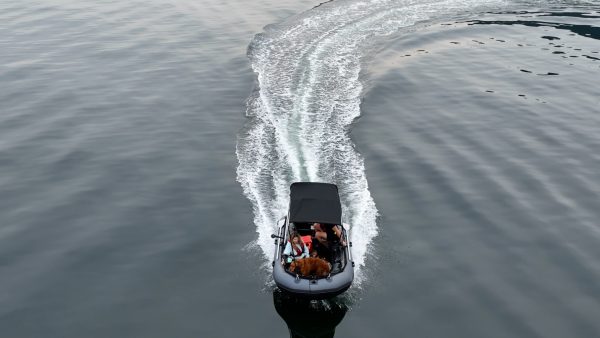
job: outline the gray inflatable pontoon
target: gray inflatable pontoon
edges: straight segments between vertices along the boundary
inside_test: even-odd
[[[294,295],[317,299],[329,298],[337,295],[345,291],[351,286],[354,276],[354,265],[351,254],[351,243],[346,229],[342,223],[341,206],[337,186],[333,184],[305,182],[292,183],[290,190],[290,205],[288,215],[279,221],[279,233],[271,236],[275,239],[275,252],[272,264],[274,281],[281,290]],[[321,246],[322,249],[326,249],[324,257],[331,265],[331,272],[328,277],[301,276],[294,272],[288,270],[287,258],[283,254],[286,245],[291,235],[296,232],[308,240],[314,234],[313,223],[320,223],[325,227],[340,226],[342,231],[342,240],[349,245],[344,246],[336,239],[328,238],[328,247]],[[319,245],[315,241],[311,241],[314,246]]]

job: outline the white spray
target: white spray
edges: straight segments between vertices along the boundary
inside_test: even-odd
[[[337,184],[340,190],[344,221],[350,228],[353,255],[356,263],[358,285],[371,242],[378,232],[376,221],[377,209],[369,191],[362,158],[356,150],[348,134],[350,125],[360,114],[360,100],[363,88],[359,76],[361,68],[361,57],[365,56],[374,38],[388,35],[422,21],[462,12],[476,5],[495,3],[499,1],[435,0],[364,1],[338,0],[323,5],[293,17],[280,24],[267,26],[264,33],[256,35],[249,47],[248,54],[259,83],[247,104],[248,122],[239,135],[237,153],[239,164],[236,174],[245,194],[252,203],[258,235],[257,243],[269,261],[273,256],[274,246],[269,234],[276,233],[276,221],[287,213],[290,184],[296,181],[324,182]]]

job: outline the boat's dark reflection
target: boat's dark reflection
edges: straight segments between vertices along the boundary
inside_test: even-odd
[[[334,337],[336,327],[343,319],[348,309],[347,305],[335,300],[325,300],[313,301],[295,298],[285,294],[278,290],[273,291],[273,300],[276,311],[281,316],[288,326],[291,338],[330,338]]]

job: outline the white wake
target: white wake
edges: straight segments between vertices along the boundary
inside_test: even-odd
[[[247,103],[247,124],[240,133],[237,146],[238,167],[237,174],[245,194],[253,206],[258,235],[257,243],[269,261],[272,257],[274,246],[269,234],[276,233],[276,221],[287,213],[289,186],[294,181],[328,182],[337,184],[340,190],[344,220],[350,227],[353,253],[357,268],[357,279],[359,283],[371,242],[378,232],[376,220],[377,210],[369,190],[362,157],[355,149],[349,134],[351,124],[360,114],[360,100],[363,88],[360,80],[361,58],[368,53],[374,39],[391,34],[422,21],[451,17],[472,10],[477,6],[500,3],[496,0],[482,1],[457,0],[435,1],[424,0],[374,1],[339,0],[327,3],[291,18],[280,24],[267,26],[264,32],[255,36],[248,49],[248,54],[257,77],[257,87]]]

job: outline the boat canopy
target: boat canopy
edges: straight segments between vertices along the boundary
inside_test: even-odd
[[[333,184],[306,182],[295,182],[290,187],[290,222],[299,223],[303,223],[316,222],[328,224],[341,224],[341,205],[337,186]]]

